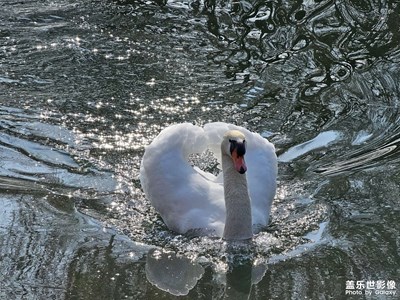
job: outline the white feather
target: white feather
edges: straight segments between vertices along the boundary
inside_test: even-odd
[[[265,226],[268,222],[271,205],[276,189],[277,163],[274,146],[258,134],[251,132],[244,128],[226,123],[218,122],[206,124],[203,128],[188,123],[173,125],[163,130],[145,150],[140,170],[140,178],[143,189],[147,197],[171,230],[184,234],[191,230],[218,236],[222,236],[225,220],[225,207],[223,186],[221,176],[217,177],[198,168],[193,168],[188,162],[189,155],[193,153],[203,153],[208,147],[214,154],[221,163],[221,142],[225,133],[229,130],[235,129],[240,131],[245,135],[247,147],[245,157],[247,168],[246,174],[252,209],[252,221],[254,226]]]

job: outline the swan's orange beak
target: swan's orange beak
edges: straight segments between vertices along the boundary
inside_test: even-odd
[[[247,171],[247,167],[245,163],[244,156],[245,155],[238,155],[236,150],[237,149],[233,150],[231,155],[232,157],[235,169],[241,174],[243,174]]]

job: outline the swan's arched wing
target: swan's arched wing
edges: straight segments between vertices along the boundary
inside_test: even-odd
[[[252,204],[252,212],[253,224],[265,226],[268,224],[271,206],[276,190],[277,166],[277,160],[274,146],[264,138],[257,133],[245,132],[250,138],[246,137],[248,140],[246,156],[248,186]]]
[[[242,127],[220,122],[205,124],[204,129],[207,135],[210,150],[213,151],[220,163],[221,155],[220,145],[224,134],[229,130],[238,130],[245,134],[247,146],[245,158],[247,166],[247,170],[246,174],[248,183],[249,192],[252,203],[252,216],[253,224],[265,226],[268,222],[272,201],[275,195],[276,188],[277,166],[277,160],[274,146],[259,134],[251,132]]]
[[[226,131],[234,129],[242,131],[246,135],[247,151],[245,158],[248,169],[246,174],[252,205],[252,212],[253,224],[267,226],[272,201],[276,191],[277,163],[274,146],[258,134],[251,132],[244,128],[230,124],[218,122],[207,124],[202,128],[189,124],[182,124],[171,126],[163,130],[155,140],[147,147],[141,164],[140,177],[141,183],[146,195],[156,209],[160,214],[169,228],[180,233],[184,233],[191,229],[203,228],[214,231],[216,235],[222,236],[225,219],[225,210],[222,183],[212,175],[191,167],[187,161],[189,154],[194,153],[201,153],[208,147],[221,162],[221,142]]]
[[[216,235],[222,235],[225,213],[222,185],[212,182],[210,178],[192,168],[187,160],[190,153],[202,153],[207,147],[208,140],[203,128],[187,123],[170,126],[163,130],[146,149],[143,158],[140,171],[140,180],[145,193],[168,227],[176,232],[184,233],[191,229],[202,228],[215,231]]]

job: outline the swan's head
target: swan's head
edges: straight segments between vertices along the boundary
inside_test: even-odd
[[[237,130],[231,130],[226,132],[222,143],[222,152],[232,158],[234,167],[240,174],[244,174],[247,170],[247,167],[245,163],[244,156],[246,152],[246,146],[245,137],[243,133]]]

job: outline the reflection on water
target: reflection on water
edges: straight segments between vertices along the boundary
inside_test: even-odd
[[[191,260],[185,257],[179,257],[173,252],[162,252],[159,250],[153,250],[148,253],[146,263],[146,274],[148,281],[162,290],[174,295],[180,296],[181,295],[187,295],[192,288],[196,285],[198,280],[203,276],[204,270],[201,265],[193,263]]]
[[[0,298],[11,299],[174,299],[178,293],[184,299],[306,299],[343,298],[348,280],[393,280],[399,285],[399,166],[399,97],[400,93],[399,4],[395,1],[376,0],[356,1],[178,1],[17,1],[10,0],[0,4],[0,244]],[[145,146],[167,125],[185,121],[201,125],[214,120],[246,126],[275,142],[280,163],[278,192],[273,206],[270,226],[255,237],[252,246],[232,250],[221,240],[177,236],[169,231],[144,197],[138,178],[140,160]],[[202,166],[215,172],[215,160],[204,154]]]

